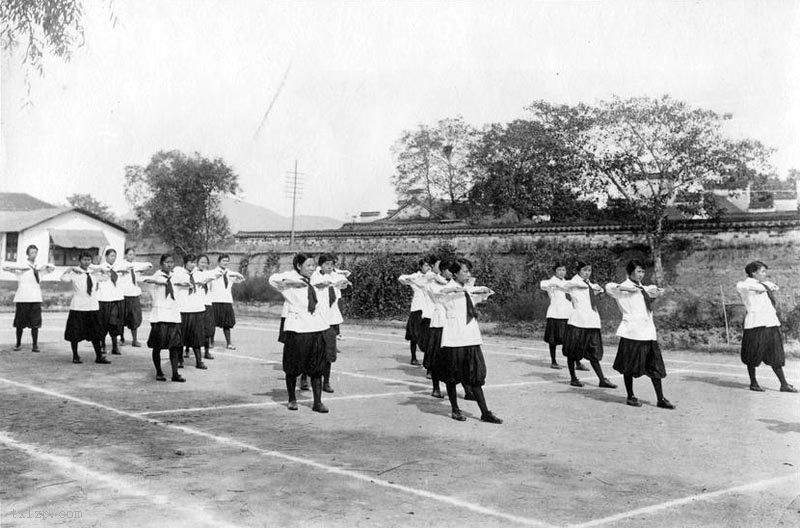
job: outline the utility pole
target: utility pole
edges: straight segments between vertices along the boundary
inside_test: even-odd
[[[290,233],[290,246],[293,250],[295,247],[295,237],[296,215],[296,204],[298,199],[302,193],[303,187],[303,183],[301,179],[303,175],[298,172],[298,161],[295,160],[294,172],[287,172],[287,178],[285,190],[286,195],[291,198],[292,202],[291,235]]]

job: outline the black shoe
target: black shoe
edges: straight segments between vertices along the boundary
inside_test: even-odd
[[[187,358],[191,357],[190,356],[190,354],[189,350],[185,350],[184,352],[184,356],[182,357]]]
[[[299,410],[298,409],[298,405],[296,401],[289,401],[287,406],[288,410],[295,411]]]
[[[471,392],[465,392],[464,398],[463,399],[467,401],[476,401],[476,399],[475,395]]]
[[[579,379],[575,378],[570,381],[570,385],[576,387],[583,387],[584,385]]]
[[[14,346],[13,351],[20,351],[22,347],[20,346],[22,345],[15,345],[15,348]]]
[[[657,407],[667,409],[675,409],[675,406],[670,402],[667,399],[663,398],[663,399],[657,401]]]
[[[431,396],[436,398],[443,399],[444,397],[441,392],[440,390],[433,390],[431,394]]]
[[[410,363],[411,365],[418,366],[420,365],[420,362],[416,359],[412,359]]]
[[[207,369],[208,367],[202,362],[201,362],[197,364],[195,368],[198,369]]]
[[[212,360],[215,359],[213,355],[212,355],[208,352],[207,351],[204,355],[204,359]]]
[[[780,387],[780,392],[797,393],[798,389],[789,384],[787,384]]]
[[[489,423],[500,424],[504,423],[502,422],[504,421],[495,415],[490,411],[489,411],[481,416],[481,421]]]
[[[140,342],[138,341],[133,341],[131,345],[133,347],[137,347],[137,348],[142,346]]]
[[[575,369],[581,371],[589,371],[589,368],[582,364],[583,363],[577,362],[579,363],[576,363]]]
[[[451,417],[453,420],[460,421],[466,421],[466,417],[462,414],[460,410],[455,411],[451,412]]]
[[[156,376],[156,380],[159,381],[166,381],[166,377],[162,374],[157,374]]]
[[[426,379],[431,379],[431,374],[429,370],[427,371],[426,372]]]
[[[72,363],[77,364],[82,364],[82,361],[80,357],[78,356],[74,356],[72,360]]]
[[[610,382],[607,378],[603,378],[599,383],[599,387],[604,388],[610,388],[612,389],[617,388],[617,385]]]
[[[180,364],[179,362],[177,368],[181,369],[184,368],[184,364],[181,362]]]
[[[322,391],[328,393],[334,393],[334,389],[329,385],[331,384],[323,384]]]
[[[176,382],[185,382],[186,380],[186,379],[179,375],[175,375],[177,376],[172,376],[171,381]]]
[[[310,390],[310,386],[309,386],[308,382],[301,382],[300,389],[302,391],[306,391]]]
[[[125,345],[126,341],[125,340],[121,335],[119,338],[119,345]]]
[[[121,353],[118,347],[113,347],[112,350],[111,354],[114,355],[121,355]]]
[[[559,364],[555,363],[552,363],[550,366],[551,369],[562,369],[562,368]]]
[[[320,403],[319,404],[315,404],[312,406],[312,410],[319,413],[327,413],[330,411],[329,410],[324,404]]]
[[[102,364],[109,364],[111,363],[105,356],[101,356],[95,360],[95,363]]]
[[[759,392],[763,392],[765,391],[761,386],[756,383],[757,384],[751,384],[750,387],[749,387],[751,391]]]
[[[627,398],[626,403],[627,405],[637,407],[641,407],[642,403],[635,397],[631,397]]]
[[[36,353],[40,353],[41,351],[37,345],[34,345],[32,348],[32,352]]]

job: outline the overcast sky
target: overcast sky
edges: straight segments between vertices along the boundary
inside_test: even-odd
[[[68,194],[89,192],[122,214],[129,209],[123,197],[124,166],[146,163],[157,150],[174,149],[222,158],[237,171],[246,200],[288,215],[292,206],[284,194],[284,179],[297,158],[306,183],[298,214],[320,214],[342,219],[348,214],[393,207],[396,199],[389,180],[394,168],[390,148],[403,130],[460,114],[474,126],[526,117],[524,107],[536,98],[565,103],[594,102],[611,96],[672,95],[691,104],[733,114],[731,134],[756,138],[777,149],[773,162],[783,176],[789,168],[800,168],[800,1],[659,2],[397,1],[314,2],[114,0],[112,8],[119,23],[112,27],[106,2],[86,1],[86,43],[69,63],[49,61],[44,78],[33,74],[28,106],[18,57],[2,57],[2,191],[25,191],[52,202],[62,202]],[[260,134],[253,136],[288,67],[288,78]]]

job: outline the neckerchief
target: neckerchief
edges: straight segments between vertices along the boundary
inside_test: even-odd
[[[223,274],[223,278],[224,286],[227,290],[229,283],[227,275],[227,271],[224,271]]]
[[[91,296],[93,287],[93,282],[90,274],[87,270],[86,274],[87,280],[87,294]]]
[[[116,286],[118,275],[116,271],[112,268],[110,268],[110,275],[112,283]]]
[[[136,285],[136,277],[133,265],[131,265],[131,269],[130,269],[132,284],[135,285]]]
[[[173,286],[170,279],[170,276],[162,272],[162,275],[166,278],[165,289],[165,298],[171,297],[173,300],[175,299]]]
[[[31,268],[33,272],[33,274],[38,285],[40,282],[40,277],[38,271],[35,266],[36,265],[30,265]]]
[[[189,291],[189,295],[192,295],[196,290],[196,283],[192,272],[189,272],[189,276],[191,285],[192,286],[190,290]]]
[[[597,306],[596,295],[588,279],[583,279],[589,288],[589,292],[590,302],[591,307],[594,311],[598,311]]]
[[[652,300],[645,290],[641,283],[631,281],[634,283],[635,287],[639,289],[644,299],[646,307],[649,313],[652,313]]]
[[[316,308],[318,301],[316,294],[313,287],[311,286],[310,281],[307,277],[301,276],[301,280],[307,284],[307,290],[308,306],[307,306],[309,313],[313,314]]]
[[[464,293],[465,295],[466,303],[467,325],[473,320],[477,320],[477,312],[474,305],[469,293],[465,291]]]

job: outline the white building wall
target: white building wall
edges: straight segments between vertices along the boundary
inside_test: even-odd
[[[119,256],[123,254],[125,246],[125,233],[105,223],[75,211],[70,211],[34,226],[19,233],[19,240],[17,262],[23,264],[26,260],[25,249],[32,244],[38,247],[37,263],[51,262],[49,249],[50,243],[49,229],[66,230],[99,230],[103,232],[109,243],[109,247],[115,249]],[[65,268],[59,266],[55,272],[43,277],[43,280],[58,280]],[[0,271],[0,279],[7,280],[15,280],[14,274]],[[5,246],[5,234],[3,234],[3,250]],[[107,248],[99,248],[101,253]]]

